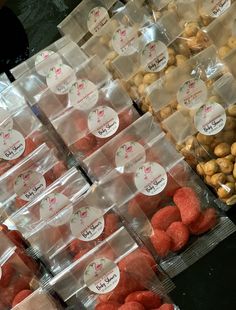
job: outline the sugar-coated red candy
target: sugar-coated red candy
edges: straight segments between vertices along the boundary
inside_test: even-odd
[[[137,302],[128,302],[126,303],[119,308],[119,310],[145,310],[144,306],[141,304]]]
[[[188,243],[189,237],[190,236],[189,231],[186,225],[185,225],[181,222],[173,222],[168,228],[166,232],[169,236],[171,239],[171,251],[175,252],[180,250]]]
[[[137,291],[128,295],[125,300],[126,303],[129,302],[133,301],[141,303],[145,308],[147,310],[160,307],[162,303],[162,300],[160,296],[151,291]]]
[[[25,276],[23,277],[21,277],[16,280],[15,279],[14,286],[14,296],[18,294],[20,291],[24,290],[28,290],[30,289],[30,285],[29,284],[31,280],[32,279]]]
[[[118,229],[119,219],[118,215],[114,214],[115,213],[111,213],[106,215],[105,216],[105,224],[104,233],[104,237],[108,237],[109,236],[113,233]]]
[[[197,220],[201,213],[200,202],[195,192],[192,188],[186,187],[182,187],[175,192],[173,199],[177,207],[179,208],[181,216],[182,221],[185,225],[189,225]]]
[[[13,301],[12,303],[12,307],[14,307],[21,302],[30,295],[32,294],[32,291],[30,290],[23,290],[21,291],[15,296]]]
[[[152,227],[155,229],[164,230],[166,230],[173,222],[180,221],[181,219],[181,217],[179,209],[175,206],[166,206],[155,213],[151,220]]]
[[[154,229],[152,236],[150,238],[151,242],[157,253],[160,257],[166,257],[168,254],[170,250],[171,246],[171,240],[169,236],[165,231],[157,229]]]
[[[148,248],[143,247],[139,249],[140,251],[143,255],[147,264],[151,267],[154,272],[157,272],[157,264],[153,256],[147,249]]]
[[[154,310],[174,310],[174,305],[172,304],[168,304],[164,303],[166,304],[160,305],[162,306],[156,309],[151,309]]]
[[[217,223],[217,214],[215,209],[213,208],[209,208],[202,212],[202,213],[198,219],[194,222],[188,226],[189,229],[191,233],[195,235],[199,235],[204,233],[208,231],[214,227]]]
[[[11,263],[7,263],[7,261],[4,265],[3,264],[1,268],[2,270],[2,275],[0,281],[0,287],[5,288],[8,286],[11,281],[12,278],[14,274],[15,270]]]
[[[113,302],[109,302],[107,303],[101,303],[97,305],[96,304],[95,310],[118,310],[121,305],[119,303]]]

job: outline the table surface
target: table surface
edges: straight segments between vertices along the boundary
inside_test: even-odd
[[[183,310],[236,310],[236,269],[233,263],[236,263],[236,233],[220,244],[211,252],[185,271],[173,279],[176,285],[176,289],[170,295],[178,306]],[[70,0],[8,0],[7,5],[18,15],[24,26],[29,38],[31,55],[49,45],[54,41],[60,37],[56,27],[64,18],[80,1]],[[236,223],[236,209],[228,212],[229,217]]]

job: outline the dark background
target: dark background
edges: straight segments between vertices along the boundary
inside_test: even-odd
[[[183,310],[236,310],[236,234],[235,234],[219,245],[209,254],[204,257],[199,261],[174,279],[177,288],[173,291],[171,295],[175,303]],[[80,1],[70,0],[9,0],[6,5],[13,10],[20,19],[28,35],[31,55],[44,48],[60,37],[56,27],[64,18]],[[236,222],[236,210],[231,210],[228,215]]]

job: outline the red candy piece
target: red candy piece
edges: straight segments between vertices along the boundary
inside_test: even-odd
[[[37,146],[31,138],[26,138],[25,141],[25,150],[23,154],[23,157],[25,157],[35,150],[37,147]]]
[[[182,220],[182,221],[185,225],[189,225],[197,220],[201,213],[200,202],[196,194],[192,188],[187,187],[183,187],[183,188],[178,189],[174,195],[173,199],[177,207],[179,208]]]
[[[25,248],[23,249],[27,248],[27,244],[24,239],[22,235],[19,231],[15,230],[10,231],[6,232],[7,237],[18,247],[21,248]]]
[[[189,239],[189,231],[187,227],[181,222],[173,222],[169,227],[166,232],[169,236],[171,239],[171,251],[175,252],[181,250],[187,243]]]
[[[119,308],[119,310],[145,310],[145,309],[142,304],[141,304],[137,302],[129,302],[127,303],[126,303]]]
[[[160,257],[166,257],[168,254],[170,250],[171,246],[171,240],[169,236],[165,231],[157,229],[156,228],[153,232],[153,234],[150,238],[151,242],[157,253]]]
[[[2,267],[2,275],[0,281],[0,287],[4,287],[4,288],[8,286],[11,281],[12,278],[14,274],[15,269],[14,268],[11,263],[5,263]]]
[[[129,214],[135,217],[138,217],[143,215],[140,213],[140,209],[148,216],[150,216],[155,212],[158,210],[158,206],[160,202],[161,198],[157,195],[158,196],[147,196],[140,193],[133,199],[129,202],[129,208],[128,206],[129,212]]]
[[[22,277],[18,279],[17,279],[14,284],[14,296],[16,295],[23,290],[29,290],[30,288],[29,283],[31,279],[32,278]]]
[[[181,219],[181,218],[179,210],[176,206],[167,206],[163,208],[155,213],[151,220],[151,223],[154,229],[165,230],[174,222],[182,220]]]
[[[141,303],[147,310],[156,307],[160,307],[162,303],[160,296],[150,291],[138,291],[130,294],[126,297],[125,302],[131,302],[133,301]]]
[[[30,290],[24,290],[20,292],[14,297],[14,299],[12,303],[12,307],[14,307],[15,306],[21,302],[30,295],[32,294],[32,291]]]
[[[175,310],[174,309],[174,305],[172,304],[163,304],[162,306],[155,310]],[[152,309],[154,310],[156,309]]]
[[[88,152],[96,146],[96,139],[92,134],[88,134],[88,135],[75,142],[73,145],[73,150],[74,148],[76,152],[77,151],[84,152],[84,153]]]
[[[105,221],[104,236],[105,238],[109,236],[113,233],[118,229],[119,218],[117,214],[111,213],[112,214],[107,214],[105,217]]]
[[[4,161],[0,163],[0,175],[2,175],[12,167],[12,164],[10,162]]]
[[[189,227],[188,227],[191,233],[195,235],[199,235],[204,233],[208,231],[214,227],[217,223],[217,214],[215,209],[213,208],[209,208],[205,210],[196,221],[189,225]]]
[[[24,206],[27,202],[19,197],[16,197],[15,202],[14,203],[16,208],[19,209]]]
[[[120,304],[115,302],[110,302],[106,303],[101,303],[95,307],[95,310],[118,310],[120,306]]]

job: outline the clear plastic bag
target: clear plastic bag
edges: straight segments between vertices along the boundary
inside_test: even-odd
[[[93,35],[100,36],[102,35],[104,26],[108,23],[111,17],[119,11],[119,9],[123,7],[123,3],[121,1],[113,0],[95,0],[84,0],[57,26],[59,31],[63,35],[70,35],[73,41],[79,44],[79,46],[84,43]]]
[[[69,36],[65,36],[44,49],[33,56],[12,69],[11,68],[11,72],[15,79],[17,79],[24,75],[28,72],[30,74],[31,69],[35,69],[36,73],[40,76],[46,76],[48,72],[51,68],[57,64],[64,63],[64,62],[73,67],[83,63],[83,62],[87,60],[87,57],[77,45],[71,40]]]
[[[64,162],[59,160],[54,154],[54,150],[48,148],[46,144],[43,144],[5,173],[0,178],[1,189],[0,194],[0,212],[3,220],[15,211],[25,205],[28,201],[32,201],[35,197],[44,191],[48,185],[49,185],[63,174],[67,169]]]
[[[6,88],[10,85],[10,82],[6,74],[5,73],[1,73],[3,74],[0,74],[0,93]]]
[[[175,276],[194,263],[208,252],[220,242],[236,231],[236,227],[225,214],[218,210],[219,206],[216,199],[200,179],[177,152],[174,150],[174,146],[163,136],[159,136],[159,138],[149,142],[146,150],[147,158],[137,166],[134,172],[129,174],[118,175],[116,171],[112,172],[100,181],[99,183],[109,195],[110,199],[114,201],[118,214],[123,218],[130,229],[136,233],[145,245],[158,260],[161,266],[167,273],[171,277]],[[120,171],[125,167],[120,166]],[[138,158],[139,154],[135,156]]]
[[[137,295],[141,294],[139,303],[137,304],[142,310],[146,300],[146,307],[158,307],[165,303],[171,303],[170,299],[166,296],[164,289],[156,275],[156,264],[149,252],[144,247],[139,247],[123,226],[122,227],[82,258],[71,265],[60,274],[50,281],[50,285],[61,297],[65,301],[73,305],[78,298],[86,309],[111,309],[112,306],[118,308],[120,306],[125,309],[130,306],[130,302],[137,302]]]

